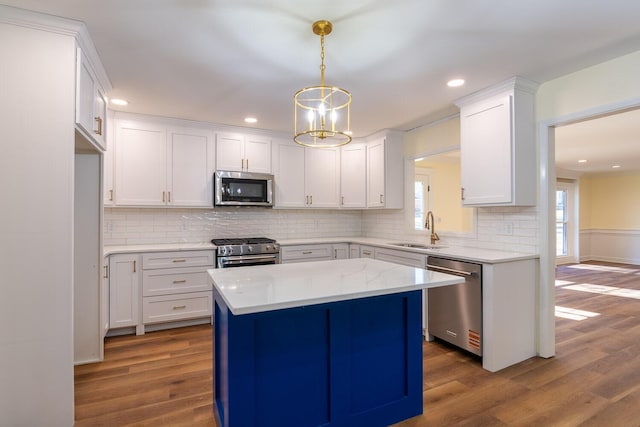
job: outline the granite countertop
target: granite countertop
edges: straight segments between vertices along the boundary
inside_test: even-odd
[[[370,259],[359,258],[338,260],[269,265],[237,269],[209,269],[208,273],[212,283],[234,315],[248,314],[374,296],[390,294],[461,283],[465,280],[461,277]]]

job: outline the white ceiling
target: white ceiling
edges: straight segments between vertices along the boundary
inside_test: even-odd
[[[583,173],[626,173],[640,170],[640,109],[638,109],[570,125],[555,128],[556,150],[556,168]],[[580,164],[578,160],[588,160]],[[616,164],[620,168],[613,168]]]
[[[625,0],[540,0],[536,1],[478,0],[149,0],[0,0],[4,4],[84,21],[114,87],[109,96],[129,99],[130,106],[114,109],[247,127],[242,118],[250,115],[259,118],[256,127],[292,133],[293,95],[301,87],[319,84],[320,40],[310,29],[314,20],[327,19],[334,23],[333,31],[326,39],[326,83],[343,87],[353,93],[352,126],[355,137],[365,136],[384,128],[408,129],[457,112],[451,101],[516,75],[540,82],[640,49],[640,2]],[[465,78],[468,84],[452,90],[444,83],[454,77]]]

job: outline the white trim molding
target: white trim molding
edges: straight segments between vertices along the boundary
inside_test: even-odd
[[[640,265],[640,230],[622,230],[600,229],[588,229],[584,230],[580,230],[580,261],[600,261]]]

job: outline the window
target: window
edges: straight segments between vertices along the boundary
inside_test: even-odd
[[[567,206],[567,189],[558,189],[556,192],[556,256],[564,256],[568,255],[568,244],[567,227],[568,223]]]
[[[578,228],[577,210],[576,209],[577,203],[576,196],[577,194],[575,181],[562,179],[557,182],[556,187],[556,219],[556,264],[578,262],[578,236],[577,232]]]

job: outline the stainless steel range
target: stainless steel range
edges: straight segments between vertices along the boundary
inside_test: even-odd
[[[216,268],[222,268],[237,267],[257,265],[276,264],[280,263],[280,246],[275,240],[263,237],[256,238],[242,238],[212,239],[211,243],[217,246],[216,255]]]

